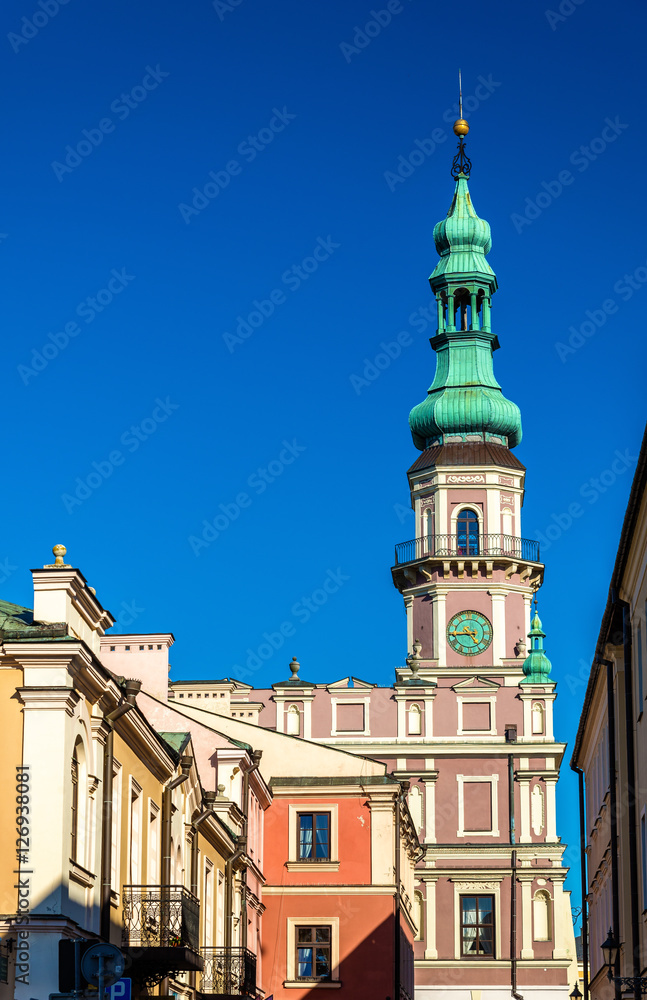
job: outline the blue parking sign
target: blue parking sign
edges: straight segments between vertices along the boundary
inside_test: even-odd
[[[129,978],[123,978],[119,980],[106,990],[106,994],[110,997],[110,1000],[131,1000],[131,994],[132,980]]]

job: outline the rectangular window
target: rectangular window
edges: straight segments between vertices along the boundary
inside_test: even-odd
[[[72,760],[71,774],[72,784],[72,810],[71,833],[71,851],[70,856],[73,861],[77,861],[78,811],[78,761],[75,748]]]
[[[494,896],[461,896],[461,953],[463,957],[479,958],[494,958]]]
[[[299,860],[312,861],[325,861],[330,860],[330,813],[299,813],[298,818],[299,850]]]
[[[323,981],[331,979],[331,928],[327,926],[317,926],[313,927],[296,927],[296,979],[312,981],[312,980]]]

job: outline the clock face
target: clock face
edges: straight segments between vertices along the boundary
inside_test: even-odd
[[[447,626],[447,638],[452,649],[464,655],[475,655],[484,651],[490,646],[492,639],[492,626],[489,620],[479,612],[467,610],[454,615]]]

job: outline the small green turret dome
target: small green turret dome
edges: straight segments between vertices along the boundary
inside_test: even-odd
[[[492,247],[491,232],[489,223],[479,218],[473,206],[466,176],[458,175],[453,200],[446,217],[435,225],[433,235],[437,251],[441,258],[430,279],[431,280],[443,274],[463,272],[475,272],[494,277],[494,273],[484,257]]]
[[[552,666],[543,647],[543,642],[545,635],[542,629],[542,624],[536,610],[531,623],[531,629],[528,636],[531,640],[531,648],[523,664],[524,678],[521,683],[530,684],[542,684],[551,683],[550,676]]]

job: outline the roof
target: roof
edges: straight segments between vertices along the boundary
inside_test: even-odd
[[[269,783],[271,788],[276,788],[284,786],[302,785],[307,786],[331,786],[346,785],[350,786],[358,784],[365,785],[384,785],[399,784],[398,779],[389,774],[384,775],[346,776],[335,777],[325,776],[290,776],[272,777]]]
[[[0,601],[0,638],[11,641],[28,640],[72,638],[68,636],[68,627],[65,622],[49,623],[34,622],[32,610],[6,601]]]
[[[167,744],[169,745],[175,754],[181,754],[188,744],[191,738],[190,732],[183,731],[185,732],[158,732],[159,737]]]
[[[477,466],[492,465],[513,468],[525,472],[525,467],[513,453],[505,446],[484,441],[464,442],[453,444],[437,445],[427,449],[420,455],[408,471],[409,474],[435,466],[449,467],[456,466]]]
[[[599,670],[595,669],[598,659],[604,655],[604,649],[614,628],[615,613],[618,607],[614,600],[614,591],[619,590],[630,553],[634,534],[637,524],[643,497],[647,488],[647,425],[646,425],[621,531],[615,563],[611,578],[607,600],[595,649],[593,664],[590,674],[571,760],[571,767],[576,767],[589,711]]]
[[[229,678],[216,679],[208,678],[202,679],[192,679],[188,680],[180,679],[175,681],[171,680],[169,682],[169,686],[188,685],[198,685],[203,686],[207,685],[231,683]]]

